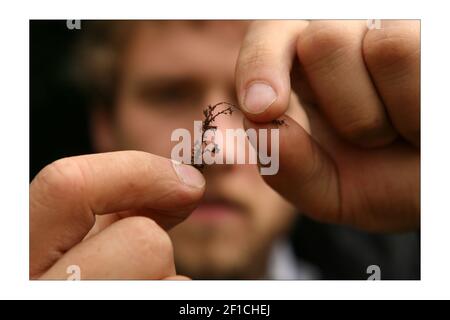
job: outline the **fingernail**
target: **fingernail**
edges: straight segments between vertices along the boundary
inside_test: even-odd
[[[248,113],[257,114],[264,112],[267,108],[275,102],[277,98],[277,94],[271,86],[264,83],[258,82],[252,84],[247,90],[245,94],[244,101],[244,108]]]
[[[175,171],[179,179],[185,184],[192,187],[198,188],[202,188],[205,184],[205,180],[203,176],[198,170],[193,167],[189,165],[185,165],[177,161],[173,160],[172,159],[172,164]]]

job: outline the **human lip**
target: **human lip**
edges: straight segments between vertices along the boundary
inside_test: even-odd
[[[236,202],[226,198],[220,197],[207,197],[193,212],[191,216],[193,219],[205,221],[221,221],[225,219],[241,219],[245,211],[244,206]]]

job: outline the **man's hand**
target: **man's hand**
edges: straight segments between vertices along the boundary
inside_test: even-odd
[[[171,241],[165,231],[185,219],[194,208],[204,193],[205,181],[201,173],[191,166],[173,164],[170,160],[142,152],[132,151],[124,151],[67,158],[56,161],[45,168],[35,177],[30,186],[30,279],[68,279],[67,267],[75,265],[81,269],[81,279],[169,279],[182,278],[176,275]]]
[[[295,109],[304,111],[306,116],[299,123],[284,115],[286,125],[278,126],[280,130],[280,172],[275,176],[264,176],[265,181],[311,217],[326,222],[348,224],[372,231],[396,231],[418,228],[420,224],[420,27],[419,21],[383,21],[380,29],[369,30],[365,21],[257,21],[252,24],[242,46],[236,68],[236,87],[240,106],[246,116],[245,127],[268,128],[275,126],[271,121]]]

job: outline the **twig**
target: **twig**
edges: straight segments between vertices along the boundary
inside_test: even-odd
[[[192,150],[191,160],[191,164],[195,167],[201,171],[204,169],[205,165],[203,161],[203,157],[207,151],[213,154],[220,151],[218,146],[215,142],[213,149],[207,149],[208,141],[205,141],[205,135],[208,130],[217,130],[217,126],[212,125],[218,116],[223,115],[229,115],[231,116],[236,106],[230,103],[226,102],[220,102],[214,105],[208,105],[203,111],[204,119],[202,122],[202,126],[201,143],[196,141]],[[229,106],[225,109],[216,113],[214,113],[217,107],[223,105]],[[201,158],[201,163],[197,164],[195,163],[195,159],[199,159],[197,158]]]

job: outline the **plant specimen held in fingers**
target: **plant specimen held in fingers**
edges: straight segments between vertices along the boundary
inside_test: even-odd
[[[214,105],[209,105],[203,110],[203,114],[204,118],[202,122],[201,133],[201,141],[195,141],[192,151],[191,156],[191,163],[193,166],[201,171],[205,168],[205,164],[203,160],[204,155],[208,152],[214,154],[219,151],[219,147],[215,142],[211,142],[206,140],[206,134],[209,129],[213,131],[217,130],[217,126],[213,125],[218,116],[223,115],[232,115],[236,107],[232,104],[227,102],[220,102]],[[217,110],[219,106],[223,106],[225,104],[226,108],[219,111]],[[208,145],[212,145],[212,148],[208,148]]]

